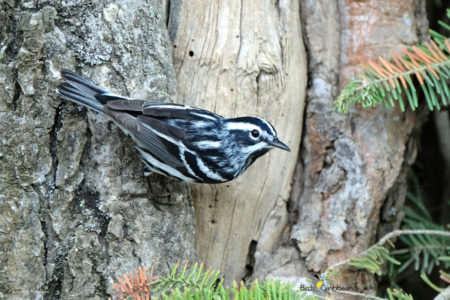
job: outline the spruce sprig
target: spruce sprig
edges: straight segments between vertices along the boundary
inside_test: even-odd
[[[338,112],[347,113],[351,104],[359,103],[365,108],[374,106],[379,103],[383,103],[387,107],[398,104],[403,112],[407,102],[412,110],[416,110],[419,105],[418,91],[422,91],[429,110],[439,110],[450,103],[450,89],[447,84],[450,77],[450,38],[431,30],[429,30],[432,41],[419,45],[414,45],[407,49],[403,49],[398,52],[392,51],[390,59],[379,57],[377,62],[369,60],[368,65],[362,67],[366,70],[360,74],[345,87],[334,102],[334,107]],[[449,30],[450,26],[440,20],[440,25]],[[446,14],[450,19],[450,8]],[[415,89],[418,84],[420,89]]]

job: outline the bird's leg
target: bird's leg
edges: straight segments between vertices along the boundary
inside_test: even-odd
[[[159,206],[162,205],[174,205],[179,203],[181,201],[174,195],[167,190],[167,186],[171,186],[167,183],[175,182],[175,180],[157,174],[153,174],[147,177],[148,191],[148,197],[152,203],[156,208],[160,209]]]

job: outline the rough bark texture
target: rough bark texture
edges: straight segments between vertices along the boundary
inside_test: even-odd
[[[143,175],[143,167],[129,139],[103,117],[62,101],[55,94],[55,87],[60,79],[59,70],[63,67],[75,69],[94,81],[119,93],[157,100],[171,100],[175,93],[175,76],[173,71],[170,44],[164,24],[165,20],[157,1],[74,1],[3,1],[0,5],[0,46],[2,57],[0,67],[0,298],[17,299],[32,299],[49,298],[76,299],[105,298],[106,291],[111,292],[111,277],[129,272],[140,264],[153,265],[161,271],[167,269],[167,263],[194,258],[194,222],[192,205],[187,186],[154,176],[149,187]],[[165,201],[167,192],[175,205],[155,207],[150,200]]]
[[[192,188],[196,212],[196,248],[202,260],[209,266],[220,269],[225,275],[226,281],[239,280],[244,276],[249,248],[254,248],[257,242],[259,248],[269,252],[280,237],[280,233],[287,221],[286,203],[288,198],[300,141],[306,80],[306,62],[300,25],[298,1],[171,1],[169,32],[174,45],[174,64],[177,75],[179,97],[182,102],[212,110],[227,117],[252,115],[265,118],[276,126],[280,139],[291,147],[292,152],[288,153],[280,150],[273,150],[255,163],[238,179],[228,184],[214,185],[197,185]]]
[[[419,28],[424,28],[424,1],[339,1],[331,0],[311,1],[303,0],[301,4],[301,15],[305,30],[305,40],[308,51],[310,85],[308,89],[304,134],[290,204],[291,225],[286,229],[283,242],[269,255],[256,248],[254,277],[282,277],[300,284],[313,275],[305,270],[317,273],[323,272],[327,266],[346,259],[369,247],[375,240],[380,222],[388,229],[398,228],[400,217],[397,212],[402,207],[405,196],[405,171],[415,158],[415,145],[410,141],[416,120],[415,114],[410,112],[403,113],[396,109],[387,109],[381,106],[373,109],[354,107],[348,115],[340,115],[332,110],[332,101],[362,63],[379,55],[388,55],[391,50],[418,42],[422,34]],[[374,291],[375,281],[364,272],[345,272],[334,279],[333,284],[356,285],[359,290]]]

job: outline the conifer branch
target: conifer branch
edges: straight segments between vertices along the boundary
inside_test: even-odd
[[[134,274],[125,275],[121,278],[118,278],[118,282],[114,283],[115,292],[116,299],[150,300],[150,287],[157,278],[153,276],[153,268],[151,269],[149,277],[147,275],[147,271],[145,267],[140,266],[137,272],[135,269]]]
[[[379,56],[377,62],[369,60],[364,72],[360,74],[345,87],[334,103],[334,109],[345,114],[353,103],[359,103],[365,108],[374,106],[379,103],[384,103],[386,107],[393,107],[397,102],[403,112],[405,108],[405,100],[409,103],[410,109],[415,110],[419,107],[418,92],[421,90],[430,110],[440,110],[442,106],[450,105],[450,89],[447,82],[450,77],[450,39],[440,34],[430,30],[432,40],[421,45],[414,45],[408,49],[403,49],[398,52],[392,52],[390,60]],[[446,23],[440,22],[445,28],[450,27]],[[450,19],[450,8],[446,12]],[[417,81],[420,89],[415,89]]]
[[[326,274],[335,269],[343,265],[352,264],[350,265],[359,266],[364,264],[364,267],[372,265],[372,268],[367,268],[375,273],[380,269],[379,265],[385,262],[380,259],[384,257],[395,264],[398,264],[396,260],[389,256],[387,249],[382,246],[391,240],[390,239],[403,235],[436,235],[450,238],[450,232],[441,230],[429,230],[426,229],[422,230],[396,230],[391,232],[387,234],[382,238],[375,244],[366,250],[361,253],[357,258],[353,257],[349,259],[336,263],[328,267],[324,273]],[[369,263],[366,259],[367,258],[371,259]]]

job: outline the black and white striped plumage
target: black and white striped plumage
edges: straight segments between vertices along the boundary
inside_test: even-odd
[[[276,147],[289,151],[288,147],[278,140],[275,128],[268,122],[262,119],[254,117],[226,118],[206,110],[172,103],[153,102],[142,100],[135,100],[115,95],[97,86],[83,78],[68,70],[62,70],[63,83],[58,86],[57,92],[62,98],[87,107],[108,116],[126,133],[136,142],[136,146],[149,171],[158,173],[185,181],[204,183],[218,183],[230,181],[240,175],[258,158],[268,152],[271,148]]]

